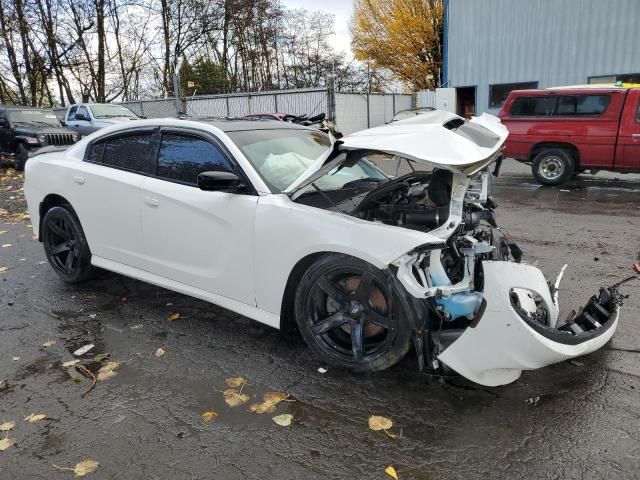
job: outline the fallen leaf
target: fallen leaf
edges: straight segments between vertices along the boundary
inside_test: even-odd
[[[374,431],[387,430],[393,426],[393,422],[389,419],[385,417],[373,415],[369,417],[368,424],[370,429]]]
[[[60,365],[64,368],[68,368],[80,363],[80,361],[79,359],[75,359],[63,363]]]
[[[10,447],[15,443],[15,439],[7,437],[1,440],[0,441],[0,451],[3,451]]]
[[[323,374],[327,372],[328,370],[328,369],[321,367],[319,367],[318,370],[319,373]]]
[[[6,230],[2,230],[1,232],[0,230],[0,234],[4,234],[8,232]]]
[[[76,477],[81,477],[93,472],[99,467],[99,463],[93,460],[88,459],[80,462],[75,466],[74,471]]]
[[[34,423],[47,418],[48,417],[44,414],[32,414],[24,418],[24,420],[29,422],[30,423]]]
[[[14,428],[16,424],[15,423],[14,421],[9,421],[0,425],[0,431],[8,431]]]
[[[98,372],[97,379],[99,381],[104,381],[117,375],[117,370],[122,362],[111,361],[101,367]]]
[[[56,344],[56,341],[54,340],[49,340],[42,345],[42,346],[46,348],[50,347]]]
[[[4,272],[8,271],[8,267],[0,267],[0,273],[4,273]]]
[[[385,472],[387,475],[395,480],[398,480],[397,472],[393,466],[387,466],[385,470]]]
[[[101,362],[109,358],[110,357],[110,353],[103,353],[96,355],[93,360],[99,362]]]
[[[15,361],[19,361],[20,359],[20,357],[16,356],[11,358],[13,359],[11,360]]]
[[[1,245],[2,248],[7,248],[12,246],[12,244],[8,243]]]
[[[213,421],[218,417],[217,413],[211,410],[203,412],[201,416],[203,421],[206,423],[209,423]]]
[[[293,419],[293,415],[291,414],[283,414],[273,417],[272,419],[275,423],[279,425],[284,427],[292,425],[291,424]]]
[[[162,348],[158,348],[155,353],[155,356],[159,358],[160,357],[164,355],[166,353],[164,349]]]
[[[227,385],[232,388],[238,388],[243,386],[247,382],[245,378],[243,377],[233,377],[226,379],[226,381]]]
[[[174,313],[170,315],[169,318],[170,321],[175,321],[179,319],[180,317],[180,313]]]
[[[281,392],[266,392],[263,396],[263,403],[254,404],[250,406],[250,411],[256,413],[260,414],[275,411],[276,405],[282,401],[287,399],[288,395]]]
[[[223,392],[224,398],[226,403],[231,407],[236,407],[241,405],[245,403],[249,400],[249,396],[245,394],[240,393],[237,389],[228,389]]]

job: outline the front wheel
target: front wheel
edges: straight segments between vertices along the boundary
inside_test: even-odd
[[[387,279],[381,271],[364,261],[344,255],[327,255],[312,265],[302,277],[295,298],[295,316],[302,335],[309,347],[328,364],[357,371],[376,371],[386,369],[401,360],[409,350],[411,342],[411,333],[398,291],[387,283]]]
[[[567,150],[559,149],[546,149],[537,154],[534,159],[532,165],[532,171],[534,176],[541,184],[554,186],[562,184],[573,176],[575,168],[574,162]]]
[[[70,206],[59,206],[52,208],[46,213],[42,222],[42,238],[47,259],[54,270],[64,281],[71,283],[79,283],[89,278],[93,272],[93,268],[91,264],[91,252],[79,221],[73,210]]]
[[[14,159],[14,166],[15,170],[19,171],[23,171],[25,167],[26,162],[28,158],[28,151],[24,144],[20,143],[17,148]]]

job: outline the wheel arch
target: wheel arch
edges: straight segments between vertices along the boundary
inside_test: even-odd
[[[580,152],[578,148],[573,144],[569,142],[539,142],[532,147],[529,153],[528,162],[532,162],[538,154],[544,150],[551,149],[560,149],[568,151],[574,163],[574,169],[578,170],[580,163]]]
[[[66,205],[70,206],[72,210],[76,216],[75,211],[69,201],[61,195],[51,193],[46,195],[40,203],[39,208],[38,231],[38,240],[42,242],[42,224],[44,217],[49,210],[54,207]]]
[[[280,317],[280,330],[287,332],[293,330],[296,325],[294,310],[296,290],[304,274],[315,262],[324,257],[331,255],[340,255],[352,257],[370,264],[378,269],[380,265],[360,256],[356,256],[350,253],[338,251],[325,250],[311,253],[299,259],[290,271],[286,282],[281,306]]]

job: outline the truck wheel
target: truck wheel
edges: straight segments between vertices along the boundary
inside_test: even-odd
[[[575,167],[574,162],[570,155],[566,150],[560,149],[546,149],[537,154],[534,159],[532,165],[532,172],[535,178],[543,185],[560,185],[572,177]]]
[[[28,151],[24,145],[24,144],[20,143],[17,148],[15,156],[14,165],[15,170],[19,171],[23,171],[28,157]]]

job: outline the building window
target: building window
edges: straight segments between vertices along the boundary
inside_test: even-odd
[[[588,84],[614,84],[617,82],[622,82],[623,84],[636,83],[640,83],[640,73],[633,74],[623,74],[617,75],[597,76],[588,78]]]
[[[489,90],[490,104],[490,108],[495,109],[501,108],[511,91],[515,90],[536,89],[538,88],[538,82],[520,82],[518,83],[498,84],[490,85]]]

